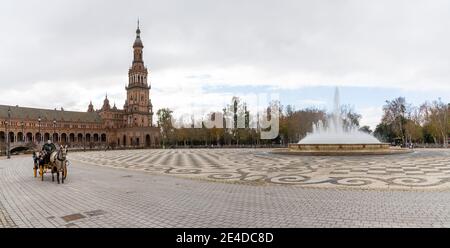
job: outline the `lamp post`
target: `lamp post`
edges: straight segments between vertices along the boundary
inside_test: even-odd
[[[55,140],[56,127],[56,121],[54,118],[53,123],[53,135],[52,140],[54,144],[55,142],[54,138]]]
[[[22,120],[21,122],[22,135],[21,139],[22,138],[21,140],[24,144],[25,139],[24,138],[24,123]]]
[[[9,127],[11,123],[11,110],[12,109],[8,108],[8,119],[7,128],[8,126],[7,131],[7,159],[10,159],[10,142]]]
[[[38,144],[40,144],[42,138],[41,135],[41,129],[40,131],[41,123],[41,118],[39,115],[38,120],[38,133],[39,135]]]
[[[7,154],[7,150],[6,152],[7,146],[7,134],[8,136],[7,127],[7,121],[3,121],[0,123],[4,126],[5,130],[4,141],[3,139],[5,146],[5,155]]]
[[[86,145],[86,125],[84,125],[84,133],[83,146],[83,150],[85,153]]]

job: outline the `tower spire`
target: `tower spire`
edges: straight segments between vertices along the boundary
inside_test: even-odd
[[[92,100],[90,100],[90,104],[88,106],[88,112],[94,112],[94,108],[92,102]]]
[[[141,31],[140,30],[140,24],[139,17],[137,21],[136,37],[135,41],[133,45],[133,48],[143,48],[143,46],[140,36]]]
[[[140,32],[141,34],[140,27],[140,21],[138,17],[137,22],[136,37],[136,38],[140,38]]]

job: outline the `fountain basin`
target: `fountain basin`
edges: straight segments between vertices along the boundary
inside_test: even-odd
[[[390,147],[390,144],[386,143],[370,144],[300,144],[289,144],[287,150],[286,148],[278,149],[273,150],[272,153],[279,154],[297,155],[322,156],[333,156],[364,155],[380,155],[401,154],[413,152],[413,149],[407,149],[394,147]]]

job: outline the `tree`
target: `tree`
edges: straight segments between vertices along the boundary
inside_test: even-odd
[[[445,104],[441,99],[436,100],[438,101],[433,101],[431,104],[427,103],[421,106],[425,113],[425,125],[427,129],[427,133],[432,137],[435,143],[439,143],[439,139],[441,142],[443,147],[448,147],[448,139],[450,131],[450,121],[449,117],[450,113],[449,104]]]
[[[369,126],[366,125],[361,127],[360,126],[359,131],[365,132],[369,134],[373,133],[372,132],[372,131]]]
[[[341,111],[341,116],[343,119],[343,121],[344,127],[348,128],[353,127],[359,127],[360,123],[360,119],[363,117],[360,114],[356,113],[354,109],[349,105],[342,105],[341,108],[340,113]]]
[[[285,144],[290,143],[296,143],[301,139],[306,136],[307,132],[311,132],[313,124],[321,120],[323,121],[325,118],[325,112],[322,110],[311,108],[304,109],[300,110],[296,110],[292,105],[287,105],[284,111],[281,112],[280,117],[280,136],[282,137]]]
[[[395,139],[396,135],[395,132],[394,132],[391,124],[386,124],[388,123],[381,122],[381,123],[377,125],[374,131],[374,136],[381,141],[392,143],[396,141]]]
[[[421,124],[423,121],[423,112],[421,108],[413,107],[415,106],[408,105],[406,111],[406,118],[404,126],[406,140],[408,143],[419,142],[423,141],[423,130]]]
[[[404,126],[406,139],[408,143],[418,142],[423,141],[423,131],[421,126],[413,120],[407,119],[405,124]]]
[[[386,105],[383,106],[384,116],[383,114],[382,121],[383,123],[390,126],[390,129],[401,141],[403,145],[405,142],[405,137],[404,133],[405,133],[404,127],[406,120],[405,115],[407,107],[407,104],[404,97],[399,97],[391,101],[386,101]]]
[[[169,139],[169,135],[171,134],[173,130],[172,121],[172,115],[173,111],[167,108],[162,108],[157,111],[158,121],[158,126],[160,127],[161,131],[161,135],[163,144],[163,148],[165,148],[165,144],[167,143]]]

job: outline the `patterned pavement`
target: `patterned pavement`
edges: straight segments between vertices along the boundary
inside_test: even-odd
[[[215,150],[211,153],[200,150],[132,150],[126,151],[82,153],[70,153],[72,161],[66,183],[59,185],[51,181],[51,176],[47,175],[44,182],[32,177],[32,164],[30,156],[15,156],[10,160],[0,158],[0,227],[266,227],[450,227],[450,195],[448,190],[363,190],[353,186],[346,186],[330,188],[311,188],[265,181],[264,185],[243,183],[224,183],[230,179],[214,179],[220,182],[212,182],[204,176],[197,180],[187,179],[185,174],[174,176],[164,171],[155,170],[150,173],[144,173],[142,168],[136,168],[137,165],[154,163],[167,167],[172,164],[180,164],[180,168],[171,169],[169,172],[191,169],[191,161],[198,159],[194,168],[228,168],[229,164],[211,163],[213,157],[236,164],[245,163],[249,166],[256,166],[257,161],[263,161],[281,167],[289,167],[291,162],[300,159],[305,162],[322,161],[331,165],[330,158],[303,158],[271,156],[260,150]],[[447,151],[440,150],[424,151],[412,155],[440,165],[441,157],[447,157]],[[122,169],[110,168],[109,160],[113,155],[122,167],[127,166],[132,169]],[[101,161],[109,166],[90,165],[94,161]],[[310,169],[320,171],[319,167],[309,164]],[[88,163],[74,159],[94,159]],[[399,159],[392,157],[389,166]],[[343,159],[350,161],[358,159],[349,157]],[[368,163],[377,158],[366,158]],[[100,160],[99,155],[108,155]],[[177,156],[166,156],[167,152]],[[348,165],[344,163],[339,168]]]
[[[369,188],[400,189],[450,189],[450,149],[420,150],[410,154],[379,156],[342,156],[338,157],[281,155],[270,154],[270,150],[254,149],[190,149],[180,150],[131,150],[108,152],[93,152],[72,154],[72,160],[95,165],[144,171],[156,174],[166,174],[189,178],[193,178],[225,182],[252,184],[286,184],[318,187]]]
[[[16,227],[15,223],[14,222],[9,215],[5,210],[4,207],[0,201],[0,227],[6,227],[10,228],[12,227]]]

